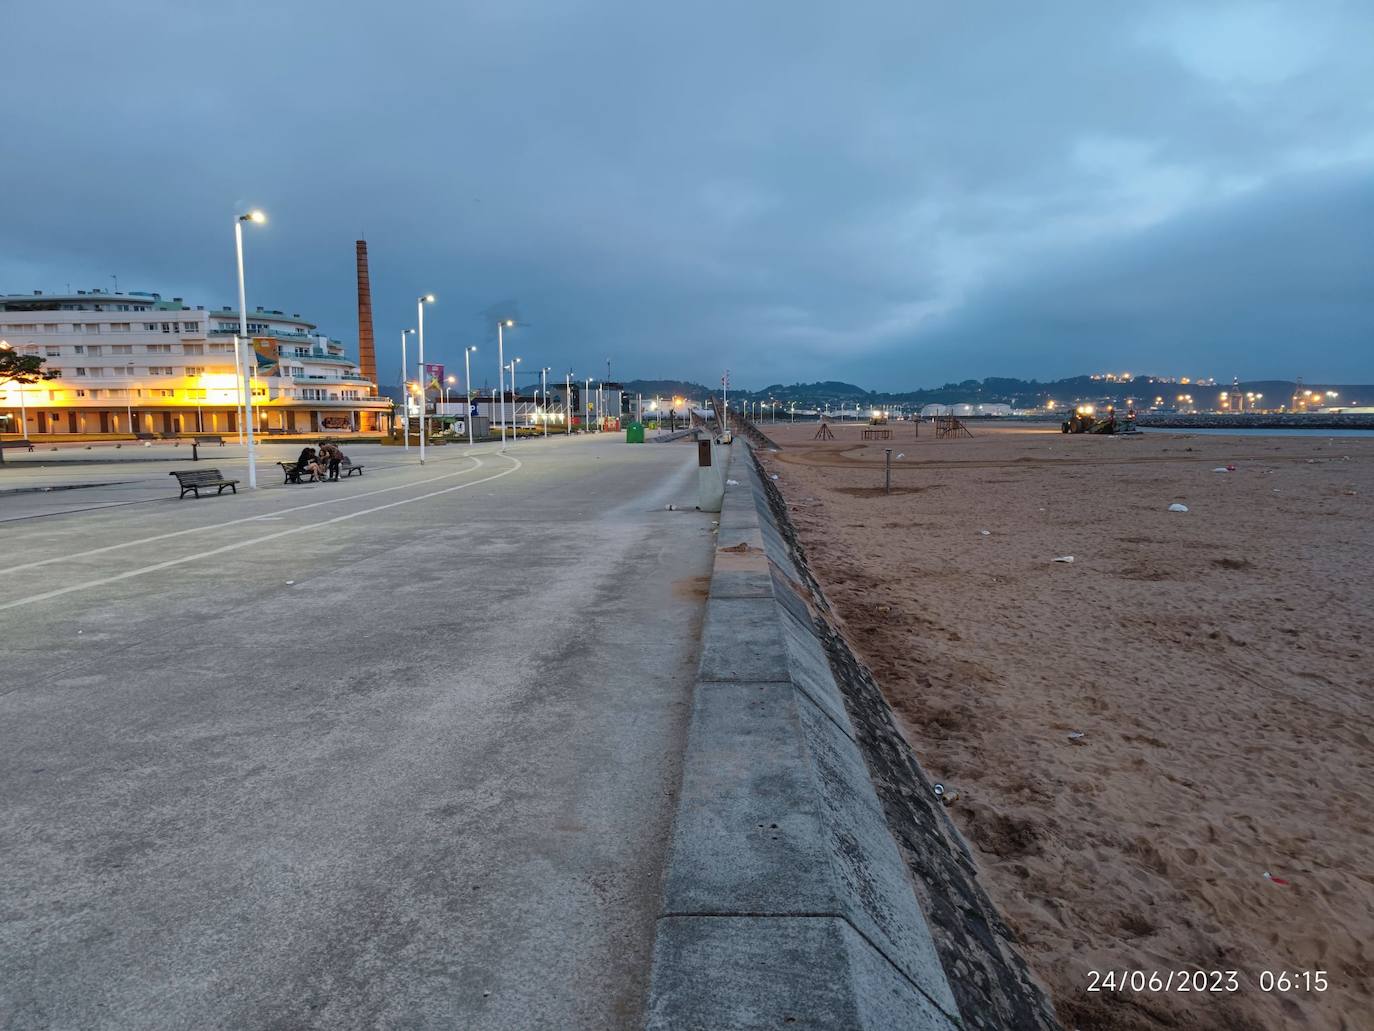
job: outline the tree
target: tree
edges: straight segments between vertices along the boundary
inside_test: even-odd
[[[36,355],[22,355],[17,352],[7,343],[0,343],[0,387],[10,383],[29,384],[56,378],[58,374],[54,371],[43,368],[46,359]]]

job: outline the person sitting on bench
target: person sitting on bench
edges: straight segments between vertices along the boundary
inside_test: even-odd
[[[296,462],[296,469],[299,474],[309,473],[311,482],[320,482],[325,478],[326,468],[320,461],[314,448],[306,447],[302,451]]]

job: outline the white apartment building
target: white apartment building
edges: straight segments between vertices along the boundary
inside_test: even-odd
[[[240,325],[237,310],[186,306],[180,297],[165,300],[157,293],[81,291],[69,294],[0,295],[0,338],[19,354],[40,355],[58,378],[27,385],[0,384],[0,433],[31,437],[49,435],[237,433],[241,422],[242,378],[237,372],[233,341]],[[247,315],[254,365],[252,385],[255,426],[260,433],[373,433],[386,431],[392,406],[345,353],[341,343],[316,332],[316,326],[298,316],[258,308]]]

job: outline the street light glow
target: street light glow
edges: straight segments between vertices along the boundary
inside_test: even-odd
[[[266,214],[257,208],[245,214],[240,216],[240,221],[246,221],[261,224],[266,222]]]

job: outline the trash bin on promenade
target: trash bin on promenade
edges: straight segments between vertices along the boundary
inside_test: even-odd
[[[626,424],[626,443],[645,443],[645,431],[643,422],[634,421]]]

